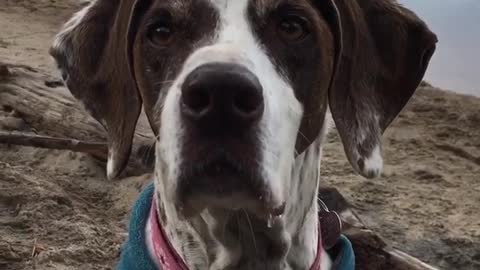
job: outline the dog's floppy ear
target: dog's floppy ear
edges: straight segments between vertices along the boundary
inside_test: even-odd
[[[106,128],[109,141],[109,151],[107,167],[107,174],[110,179],[118,176],[125,166],[129,157],[135,128],[141,109],[141,101],[131,69],[130,49],[133,35],[129,34],[133,16],[137,9],[136,0],[96,0],[76,14],[64,27],[57,36],[50,52],[56,61],[68,88],[75,98],[79,99],[91,115]]]
[[[383,164],[381,152],[381,136],[384,131],[406,104],[416,89],[424,75],[430,59],[434,52],[437,38],[428,28],[414,13],[398,4],[395,0],[365,0],[361,1],[341,0],[335,0],[341,27],[332,27],[334,34],[340,37],[343,44],[334,82],[329,92],[329,101],[332,114],[349,160],[355,170],[364,176],[370,178],[378,176],[382,170]]]

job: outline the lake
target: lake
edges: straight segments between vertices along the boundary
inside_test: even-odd
[[[429,26],[437,35],[439,39],[439,43],[426,76],[426,80],[438,87],[451,90],[456,92],[480,96],[480,0],[400,0],[400,2],[417,13]]]

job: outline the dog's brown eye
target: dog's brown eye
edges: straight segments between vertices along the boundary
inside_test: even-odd
[[[173,28],[170,24],[166,23],[159,23],[150,28],[150,30],[148,34],[148,36],[151,42],[158,46],[164,47],[169,45],[173,39],[173,35],[174,33]]]
[[[299,17],[295,16],[290,16],[280,22],[278,26],[278,33],[283,40],[290,41],[299,41],[306,37],[308,33],[307,24],[305,20]]]

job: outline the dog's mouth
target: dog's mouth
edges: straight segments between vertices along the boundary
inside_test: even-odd
[[[206,209],[241,210],[245,210],[255,215],[260,219],[270,222],[274,219],[282,216],[285,209],[285,205],[271,189],[258,171],[255,165],[249,162],[241,163],[232,159],[227,156],[222,156],[211,160],[194,164],[184,165],[181,176],[179,177],[178,188],[179,210],[186,218],[194,216]]]

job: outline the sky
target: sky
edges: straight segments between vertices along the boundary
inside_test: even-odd
[[[480,96],[480,0],[399,0],[404,6],[416,12],[418,16],[424,20],[428,24],[432,31],[437,34],[439,41],[436,52],[432,59],[425,79],[434,85],[439,87],[461,93]]]

